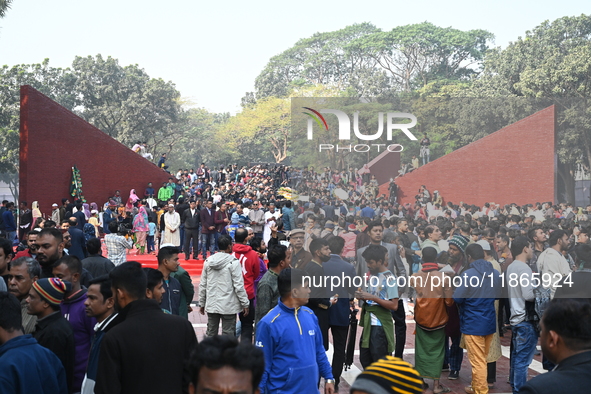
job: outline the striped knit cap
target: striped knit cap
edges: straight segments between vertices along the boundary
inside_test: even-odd
[[[423,391],[423,383],[418,372],[414,369],[412,365],[399,358],[387,356],[384,358],[380,359],[372,364],[359,375],[351,387],[351,391],[356,390],[364,391],[370,394],[391,394],[395,393],[414,394],[421,394]]]
[[[54,305],[60,305],[64,297],[65,293],[71,290],[71,284],[58,278],[43,278],[33,282],[32,286],[43,299],[47,302]]]
[[[468,246],[469,240],[464,237],[461,235],[454,235],[447,243],[452,244],[458,247],[462,253],[465,253],[466,247]]]

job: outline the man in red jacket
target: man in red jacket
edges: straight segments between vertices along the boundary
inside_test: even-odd
[[[241,322],[241,341],[247,341],[252,344],[253,325],[255,314],[254,308],[255,290],[254,280],[259,277],[260,265],[258,254],[248,245],[246,245],[246,240],[248,236],[248,231],[244,228],[238,228],[235,234],[235,242],[232,255],[239,260],[242,268],[245,289],[249,300],[249,313],[245,317],[244,313],[240,313],[239,317]]]

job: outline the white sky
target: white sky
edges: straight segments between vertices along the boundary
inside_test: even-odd
[[[370,22],[385,31],[397,26],[427,21],[442,27],[450,26],[462,30],[485,29],[496,35],[495,45],[503,47],[544,21],[591,12],[588,1],[576,0],[551,1],[547,0],[499,0],[492,2],[475,0],[421,1],[378,0],[354,1],[301,0],[297,2],[261,1],[205,1],[169,0],[165,2],[150,0],[105,0],[98,2],[83,0],[14,0],[12,7],[0,22],[0,65],[40,63],[46,57],[54,67],[69,67],[75,56],[102,55],[117,58],[121,65],[138,64],[151,76],[174,82],[184,98],[213,112],[236,112],[240,110],[240,100],[246,91],[254,91],[254,81],[271,57],[289,48],[298,40],[319,32],[334,31],[355,23]]]

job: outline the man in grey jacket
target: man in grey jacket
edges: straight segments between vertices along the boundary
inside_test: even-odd
[[[245,317],[249,312],[249,300],[244,285],[241,266],[239,262],[232,254],[232,238],[227,235],[221,235],[218,240],[220,252],[211,256],[205,261],[199,288],[199,298],[200,312],[203,316],[207,312],[208,320],[206,336],[210,337],[218,334],[220,319],[222,322],[222,334],[236,337],[236,314],[243,311]]]
[[[387,248],[388,270],[396,275],[399,288],[399,293],[403,293],[407,283],[407,274],[403,264],[396,244],[390,244],[382,241],[383,231],[383,224],[379,221],[374,221],[369,223],[366,231],[370,238],[370,245],[381,245]],[[402,358],[406,339],[406,316],[402,299],[399,299],[398,309],[391,312],[395,323],[395,332],[396,340],[395,357]],[[362,256],[363,252],[368,248],[366,246],[357,250],[357,259],[356,270],[358,275],[363,278],[368,272],[367,264],[365,260]]]

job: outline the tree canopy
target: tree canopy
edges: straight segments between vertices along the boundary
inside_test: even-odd
[[[345,166],[362,164],[370,160],[373,155],[321,154],[310,148],[300,129],[292,127],[294,116],[300,116],[290,103],[297,97],[344,97],[344,109],[360,113],[359,126],[370,133],[378,119],[374,116],[364,116],[361,110],[362,98],[384,112],[396,104],[417,116],[416,134],[427,132],[431,140],[432,159],[448,153],[552,104],[557,105],[559,174],[570,200],[574,173],[578,168],[591,172],[591,111],[588,99],[591,89],[591,15],[581,15],[544,22],[504,48],[489,48],[493,34],[481,29],[464,31],[449,27],[440,27],[428,22],[395,27],[387,32],[369,23],[359,23],[331,32],[318,32],[271,58],[254,82],[255,90],[242,97],[242,111],[234,116],[212,113],[184,102],[174,83],[151,77],[138,65],[121,66],[117,59],[100,55],[75,58],[70,68],[53,68],[46,59],[43,63],[0,68],[0,138],[3,146],[0,158],[0,173],[16,172],[18,164],[19,85],[29,84],[123,143],[130,145],[137,141],[146,141],[152,154],[171,153],[169,163],[173,167],[193,167],[203,161],[217,165],[230,162],[244,164],[250,161],[268,161],[286,164],[303,165],[315,161],[317,165]],[[418,143],[408,143],[401,155],[404,163],[418,153]],[[4,15],[11,2],[0,0],[0,17]],[[320,130],[315,142],[329,141],[331,137]]]

